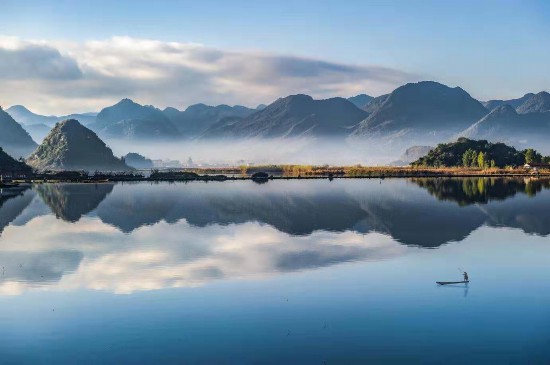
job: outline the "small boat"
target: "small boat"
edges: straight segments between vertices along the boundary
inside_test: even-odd
[[[459,281],[445,282],[439,281],[435,282],[439,285],[443,285],[456,284],[465,284],[469,283],[469,279],[468,281]]]

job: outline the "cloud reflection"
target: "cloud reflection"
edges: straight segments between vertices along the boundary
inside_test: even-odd
[[[32,220],[24,227],[10,227],[2,238],[11,244],[0,246],[3,261],[10,262],[0,285],[0,294],[18,294],[27,289],[38,288],[45,290],[74,290],[83,288],[109,291],[116,293],[131,293],[136,291],[200,285],[219,279],[261,278],[276,274],[330,266],[343,262],[388,259],[402,254],[407,249],[386,236],[375,234],[364,235],[350,231],[337,233],[319,231],[307,236],[291,236],[268,226],[253,222],[223,226],[214,224],[207,229],[195,227],[183,221],[170,225],[164,222],[138,229],[128,235],[121,232],[95,218],[82,218],[78,225],[69,224],[50,216],[41,216]]]

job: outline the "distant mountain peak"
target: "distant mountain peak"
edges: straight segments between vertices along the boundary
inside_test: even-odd
[[[11,110],[16,111],[23,112],[32,113],[29,109],[22,105],[14,105],[10,107],[6,110],[9,111]]]
[[[421,81],[400,86],[387,96],[380,97],[372,101],[375,107],[370,115],[356,127],[354,135],[375,138],[383,138],[387,141],[402,142],[412,138],[416,138],[416,143],[428,144],[437,143],[468,127],[484,116],[487,112],[486,108],[460,87],[450,87],[434,81]]]
[[[546,112],[550,111],[550,95],[547,91],[543,91],[529,97],[524,103],[517,107],[517,112],[522,114],[529,113]]]
[[[360,108],[364,108],[370,101],[374,99],[373,97],[363,93],[364,94],[360,94],[347,98],[347,100],[351,102],[355,105]]]

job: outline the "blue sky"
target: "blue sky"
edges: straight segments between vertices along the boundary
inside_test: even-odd
[[[550,1],[277,1],[108,1],[26,1],[4,0],[0,17],[0,35],[24,41],[45,41],[64,55],[77,53],[75,44],[86,44],[91,41],[106,41],[115,36],[187,44],[194,43],[225,52],[237,52],[243,55],[260,53],[284,57],[289,56],[347,66],[383,67],[404,73],[403,77],[377,85],[365,83],[364,92],[376,95],[390,91],[401,82],[428,79],[462,87],[480,99],[513,97],[550,88]],[[206,102],[237,102],[244,104],[271,101],[274,91],[247,102],[247,95],[218,95],[210,97],[205,93]],[[331,89],[320,84],[321,91],[296,87],[296,92],[308,91],[321,97],[329,96]],[[353,93],[359,88],[348,86],[332,90]],[[68,109],[83,107],[73,100]],[[291,92],[291,84],[276,91]],[[75,56],[76,62],[82,66],[83,60]],[[180,106],[194,102],[182,100]],[[146,100],[148,95],[135,96]]]

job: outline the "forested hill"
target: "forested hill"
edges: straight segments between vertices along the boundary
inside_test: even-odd
[[[415,161],[410,165],[415,166],[442,167],[477,167],[482,168],[514,166],[520,166],[527,162],[550,162],[550,157],[544,157],[532,149],[520,150],[502,143],[491,143],[486,140],[473,140],[462,137],[455,142],[440,144],[424,156]]]

